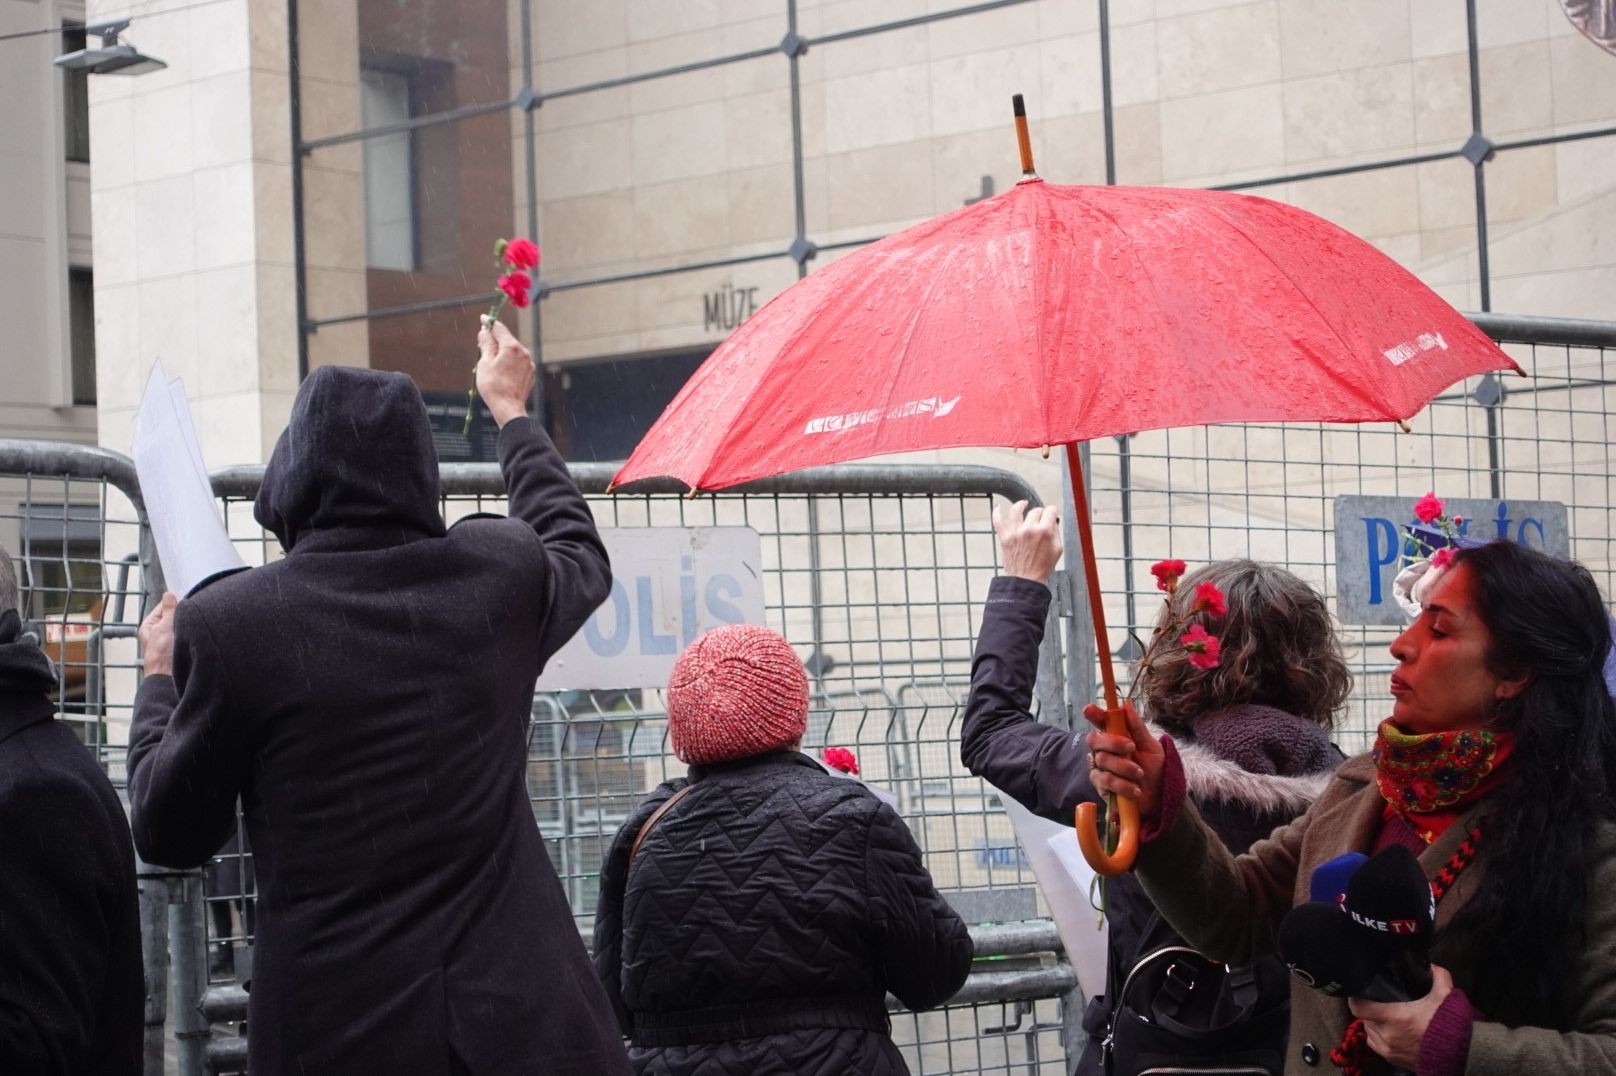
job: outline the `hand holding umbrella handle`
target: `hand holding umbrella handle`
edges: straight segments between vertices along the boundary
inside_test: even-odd
[[[1086,861],[1103,877],[1114,877],[1131,869],[1138,851],[1140,822],[1139,806],[1136,801],[1108,793],[1106,797],[1107,817],[1117,821],[1118,838],[1115,850],[1108,850],[1094,803],[1081,803],[1075,808],[1075,827],[1078,843]],[[1107,734],[1125,737],[1130,735],[1124,708],[1112,707],[1107,710],[1104,730]]]

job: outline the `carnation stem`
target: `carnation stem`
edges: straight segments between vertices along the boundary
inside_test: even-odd
[[[463,436],[469,436],[474,412],[476,394],[475,379],[477,367],[475,363],[472,369],[473,377],[473,383],[467,394],[468,400],[465,418],[462,432]],[[501,294],[497,299],[486,316],[486,323],[490,326],[499,318],[508,300],[507,296]]]

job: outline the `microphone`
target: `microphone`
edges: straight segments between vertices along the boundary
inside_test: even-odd
[[[1281,957],[1303,983],[1330,996],[1399,1002],[1424,997],[1432,987],[1427,952],[1434,924],[1434,901],[1430,886],[1412,853],[1400,845],[1391,846],[1360,864],[1342,863],[1350,857],[1339,857],[1315,871],[1310,890],[1330,894],[1323,899],[1296,906],[1282,921],[1277,939]],[[1338,904],[1332,890],[1343,872],[1347,872],[1345,899]]]
[[[1430,969],[1423,953],[1398,946],[1388,935],[1376,934],[1357,925],[1333,902],[1309,902],[1294,907],[1282,920],[1277,941],[1281,959],[1302,983],[1330,997],[1359,997],[1373,1001],[1402,1002],[1425,996],[1430,990]]]
[[[1415,947],[1422,951],[1429,948],[1435,917],[1434,895],[1422,869],[1412,852],[1402,845],[1391,845],[1368,860],[1348,881],[1344,908],[1355,923],[1365,929],[1389,936],[1403,947]]]
[[[1310,901],[1339,903],[1344,902],[1349,879],[1369,858],[1362,853],[1350,852],[1334,858],[1316,868],[1310,879]]]
[[[1367,991],[1390,955],[1390,942],[1383,937],[1364,932],[1332,901],[1314,901],[1295,906],[1282,920],[1277,939],[1280,957],[1298,979],[1311,988],[1331,997],[1372,997]],[[1407,1000],[1379,997],[1372,1000]]]

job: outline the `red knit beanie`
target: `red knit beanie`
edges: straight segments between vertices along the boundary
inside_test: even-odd
[[[680,655],[671,673],[666,696],[673,753],[687,764],[698,765],[737,759],[789,747],[805,735],[808,704],[808,681],[803,665],[783,636],[762,626],[739,624],[716,628],[702,635]]]

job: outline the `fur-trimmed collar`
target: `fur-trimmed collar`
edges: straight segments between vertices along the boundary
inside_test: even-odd
[[[1328,788],[1334,772],[1330,770],[1295,776],[1253,773],[1218,755],[1204,745],[1189,739],[1174,740],[1184,768],[1188,794],[1194,799],[1202,801],[1236,801],[1263,813],[1301,814]]]
[[[1192,798],[1203,801],[1233,801],[1263,813],[1299,814],[1321,795],[1344,756],[1330,743],[1327,733],[1316,724],[1271,706],[1243,703],[1202,716],[1189,730],[1173,737],[1185,770],[1187,789]]]

